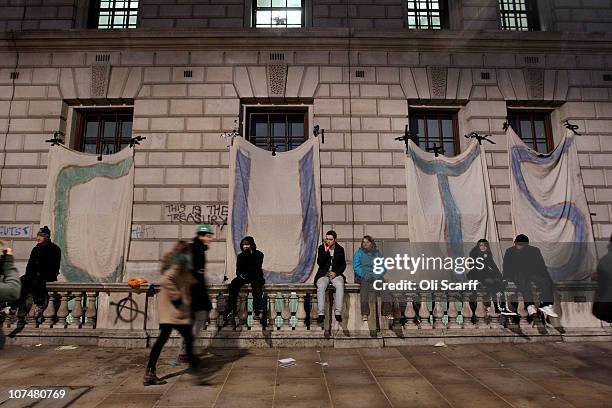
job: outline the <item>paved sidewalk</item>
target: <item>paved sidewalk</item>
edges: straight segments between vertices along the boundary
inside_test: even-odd
[[[0,407],[171,407],[370,407],[472,407],[483,408],[506,407],[612,407],[612,343],[584,343],[489,344],[440,347],[405,347],[376,349],[285,349],[212,350],[213,355],[203,359],[208,371],[217,374],[207,385],[193,385],[190,376],[182,371],[187,367],[168,364],[176,357],[176,349],[164,350],[157,373],[168,378],[168,385],[143,387],[142,378],[147,350],[106,349],[82,347],[72,350],[57,350],[53,347],[9,347],[0,352]],[[66,398],[58,400],[9,399],[9,390],[24,389],[48,389],[52,387],[67,390]],[[277,368],[277,359],[286,357],[296,358],[298,365],[288,368]],[[327,367],[316,362],[327,362]]]

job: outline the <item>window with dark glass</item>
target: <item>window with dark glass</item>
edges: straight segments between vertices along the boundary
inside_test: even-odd
[[[76,139],[75,149],[80,151],[95,154],[112,154],[117,152],[129,145],[132,134],[133,110],[131,109],[114,109],[110,110],[102,109],[75,110],[77,116],[75,133]]]
[[[525,144],[540,153],[547,153],[553,150],[554,146],[553,144],[552,129],[550,119],[550,115],[548,112],[534,111],[509,111],[508,118],[509,123]]]
[[[253,17],[254,27],[265,28],[263,27],[284,28],[304,27],[304,0],[253,0]]]
[[[531,31],[539,30],[539,21],[537,7],[537,2],[533,0],[499,0],[499,5],[501,24],[501,29],[506,30]]]
[[[136,28],[139,0],[93,0],[91,10],[90,8],[89,22],[88,26],[91,28],[106,29],[123,29]]]
[[[411,110],[410,119],[410,130],[417,138],[419,147],[424,150],[433,151],[434,146],[443,148],[443,154],[446,156],[453,156],[459,154],[458,132],[457,115],[455,111]]]
[[[247,140],[259,147],[270,151],[274,148],[279,152],[291,150],[297,147],[307,140],[307,109],[247,109],[245,132]]]
[[[409,29],[441,29],[448,28],[448,5],[447,0],[407,0],[407,24]]]

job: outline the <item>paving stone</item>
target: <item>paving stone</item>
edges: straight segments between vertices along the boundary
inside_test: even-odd
[[[467,408],[478,407],[484,407],[491,408],[504,407],[508,408],[512,406],[480,384],[448,384],[437,388],[440,393],[447,399],[454,408],[459,408],[463,407]]]
[[[393,407],[411,407],[434,408],[440,408],[451,407],[448,403],[432,385],[423,378],[419,376],[412,376],[400,378],[383,378],[379,379],[379,383],[393,405]]]
[[[380,389],[377,385],[364,385],[359,387],[351,386],[338,386],[330,387],[330,392],[332,400],[333,406],[337,408],[345,407],[354,408],[358,408],[362,407],[367,408],[375,407],[380,408],[387,407],[391,407],[387,399]]]

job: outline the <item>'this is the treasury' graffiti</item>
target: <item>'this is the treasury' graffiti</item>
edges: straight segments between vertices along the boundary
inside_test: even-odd
[[[228,206],[224,204],[208,205],[174,203],[165,205],[165,216],[171,223],[192,224],[200,224],[204,223],[216,225],[222,229],[224,225],[227,225],[228,213]]]

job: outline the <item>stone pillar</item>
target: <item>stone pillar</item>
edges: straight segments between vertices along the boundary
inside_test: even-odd
[[[83,325],[84,327],[93,328],[96,326],[97,310],[97,293],[93,292],[86,292],[86,310],[85,315],[86,319]]]
[[[465,328],[471,329],[475,326],[474,325],[471,320],[473,314],[472,313],[469,302],[470,298],[470,293],[465,293],[464,291],[463,296],[463,304],[462,311],[461,313],[463,318],[463,322],[462,326],[465,330]]]
[[[71,314],[73,319],[71,326],[77,328],[81,328],[81,321],[83,314],[83,309],[82,304],[83,298],[81,292],[76,292],[74,299],[74,306]]]

